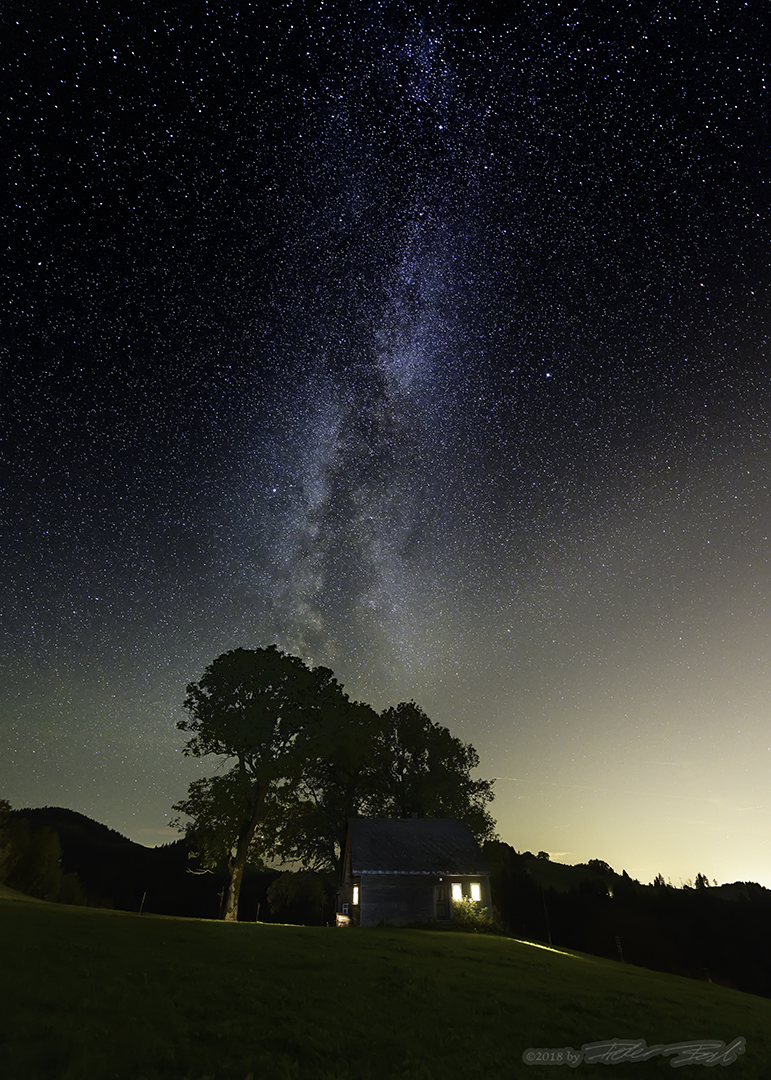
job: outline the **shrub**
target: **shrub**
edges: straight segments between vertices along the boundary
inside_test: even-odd
[[[282,911],[287,913],[287,921],[291,921],[292,915],[314,924],[319,922],[327,897],[327,892],[322,875],[312,871],[284,872],[268,887],[267,898],[272,914]]]
[[[451,928],[457,931],[475,933],[484,933],[497,932],[499,928],[489,913],[487,908],[482,908],[479,903],[465,897],[459,900],[453,900],[453,917],[450,924]]]

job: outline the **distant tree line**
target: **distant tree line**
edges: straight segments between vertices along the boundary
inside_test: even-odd
[[[62,864],[62,850],[58,834],[48,826],[42,825],[36,827],[23,817],[15,816],[8,801],[0,800],[0,883],[37,899],[74,904],[86,904],[86,897],[76,872],[64,872]]]
[[[485,851],[491,870],[493,903],[509,934],[662,971],[714,982],[771,998],[771,892],[754,882],[712,888],[704,874],[678,889],[658,875],[651,886],[634,881],[625,871],[618,875],[605,860],[596,859],[574,866],[547,863],[530,853],[521,854],[501,841],[486,844]]]

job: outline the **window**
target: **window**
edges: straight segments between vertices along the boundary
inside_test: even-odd
[[[458,901],[462,900],[463,895],[462,890],[462,885],[459,883],[452,883],[451,889],[453,901]]]
[[[481,902],[481,887],[479,883],[472,883],[470,887],[471,891],[471,897],[472,901],[477,902]]]
[[[352,892],[352,903],[354,906],[359,904],[359,886],[354,884]]]

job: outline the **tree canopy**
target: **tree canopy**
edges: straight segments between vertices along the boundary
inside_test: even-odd
[[[377,713],[367,704],[346,701],[337,712],[334,743],[327,746],[327,753],[308,760],[301,782],[293,790],[291,799],[285,799],[273,833],[275,854],[287,860],[300,861],[304,866],[321,871],[337,869],[345,841],[348,818],[364,814],[366,797],[373,789],[375,764],[374,749],[381,721]]]
[[[375,741],[372,762],[373,783],[371,793],[363,802],[367,816],[404,817],[416,814],[420,817],[456,818],[467,822],[479,843],[493,838],[496,824],[486,807],[493,798],[493,781],[472,779],[471,772],[479,766],[479,757],[473,746],[463,743],[446,728],[433,722],[415,702],[406,702],[384,711]]]
[[[339,869],[346,836],[348,819],[355,816],[397,818],[415,816],[459,819],[467,823],[480,843],[493,838],[496,825],[486,806],[493,798],[493,782],[471,778],[471,771],[479,766],[479,758],[473,747],[452,736],[448,729],[433,722],[414,702],[402,703],[379,714],[365,704],[347,702],[338,715],[337,737],[327,755],[311,761],[293,793],[294,798],[277,826],[277,853],[318,870]]]

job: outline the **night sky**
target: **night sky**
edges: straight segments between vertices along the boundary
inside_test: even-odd
[[[2,201],[3,385],[1,404],[3,641],[0,674],[0,794],[15,806],[66,805],[149,845],[173,841],[170,806],[205,769],[181,756],[184,687],[224,650],[273,644],[334,671],[351,695],[381,708],[411,699],[481,754],[480,776],[499,777],[493,809],[503,841],[571,863],[598,857],[637,878],[771,881],[771,415],[768,16],[758,3],[533,3],[487,6],[348,2],[151,5],[77,2],[67,6],[10,3],[3,18],[5,189]]]

